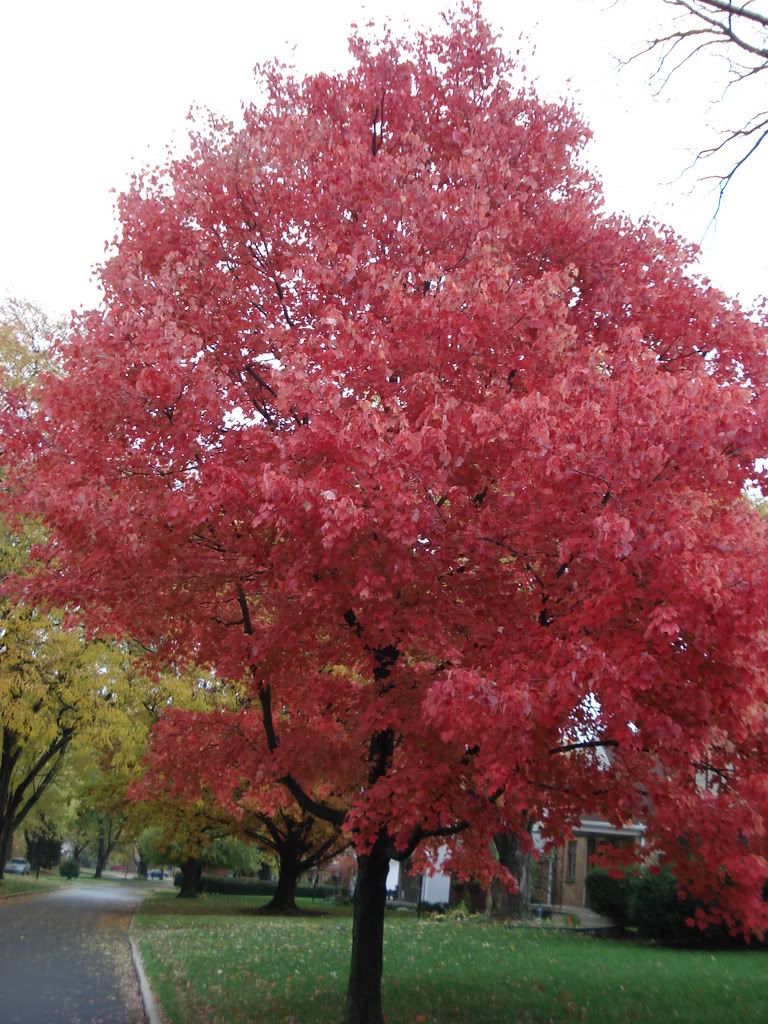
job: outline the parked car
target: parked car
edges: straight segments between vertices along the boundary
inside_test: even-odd
[[[25,858],[15,857],[8,861],[4,867],[4,872],[7,874],[18,874],[25,875],[30,873],[31,867],[30,863]]]
[[[147,872],[147,879],[156,879],[163,880],[166,876],[166,872],[162,869],[152,869]]]

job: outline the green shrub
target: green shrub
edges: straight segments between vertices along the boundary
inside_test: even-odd
[[[613,877],[604,869],[594,869],[586,875],[586,883],[587,901],[590,908],[602,915],[622,924],[628,920],[628,914],[629,892],[632,880],[629,876]]]
[[[62,862],[59,866],[59,873],[62,877],[71,879],[79,877],[80,873],[80,865],[75,859],[69,859]]]
[[[336,888],[332,885],[321,885],[319,884],[315,886],[311,885],[298,885],[296,892],[297,897],[313,898],[318,899],[331,899],[336,893]]]
[[[612,879],[604,869],[593,870],[587,876],[586,883],[589,905],[599,913],[636,928],[642,937],[665,943],[690,946],[724,946],[739,945],[739,940],[730,935],[725,925],[711,924],[703,929],[688,926],[687,921],[695,918],[697,909],[708,910],[707,906],[698,901],[678,898],[678,884],[674,875],[666,869],[636,868],[622,878]],[[763,888],[763,898],[768,899],[768,881]],[[768,942],[768,932],[761,943]]]
[[[691,906],[677,897],[678,884],[676,878],[666,870],[653,873],[644,870],[639,876],[631,894],[628,910],[628,916],[642,936],[667,941],[674,941],[685,937],[688,930],[684,920],[693,915]]]
[[[714,930],[703,933],[687,926],[686,920],[694,916],[697,904],[690,900],[678,899],[678,884],[676,878],[667,870],[643,868],[613,879],[605,869],[596,869],[587,874],[586,883],[589,905],[595,911],[624,924],[636,927],[641,937],[679,944],[697,944],[717,937]]]

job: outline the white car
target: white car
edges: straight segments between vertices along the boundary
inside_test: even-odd
[[[4,872],[7,874],[20,874],[25,875],[30,873],[31,867],[30,863],[24,858],[16,857],[5,863]]]

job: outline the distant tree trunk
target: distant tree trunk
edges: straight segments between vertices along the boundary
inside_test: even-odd
[[[111,851],[111,845],[108,840],[102,827],[100,829],[98,839],[98,844],[97,848],[95,872],[95,878],[100,879],[106,866],[109,855]]]
[[[4,864],[11,858],[13,843],[13,835],[12,822],[9,818],[5,818],[0,821],[0,879],[4,878]]]
[[[182,879],[180,889],[178,894],[179,898],[195,898],[198,894],[199,885],[202,873],[202,863],[198,858],[188,857],[181,866],[181,871]]]
[[[16,763],[20,755],[20,750],[14,733],[9,729],[2,727],[0,733],[2,740],[0,747],[0,881],[4,875],[4,864],[9,860],[12,853],[12,847],[14,823],[14,810],[12,801],[11,780]]]
[[[72,850],[72,859],[79,863],[82,856],[86,849],[88,845],[90,840],[86,840],[86,841],[80,844],[74,844]]]
[[[262,913],[288,914],[300,912],[295,901],[296,889],[300,871],[300,858],[295,848],[291,845],[280,850],[279,855],[279,870],[276,888],[273,897],[262,909]]]
[[[120,840],[126,824],[126,819],[121,819],[110,814],[100,815],[95,877],[100,879],[114,849]]]
[[[502,918],[526,918],[530,913],[531,877],[531,853],[525,849],[517,836],[500,834],[493,837],[499,855],[500,863],[510,871],[518,881],[518,892],[514,894],[498,881],[493,882],[491,890],[490,912],[492,916]]]
[[[386,897],[386,882],[389,866],[388,844],[385,837],[379,837],[370,852],[357,858],[358,874],[354,900],[352,951],[345,1024],[383,1024],[381,993],[383,961],[383,938]]]

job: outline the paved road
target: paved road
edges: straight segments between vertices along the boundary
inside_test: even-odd
[[[44,894],[0,900],[0,1023],[5,1024],[144,1024],[144,1014],[131,957],[127,933],[132,915],[142,894],[126,886],[103,883],[91,886],[72,886]]]

